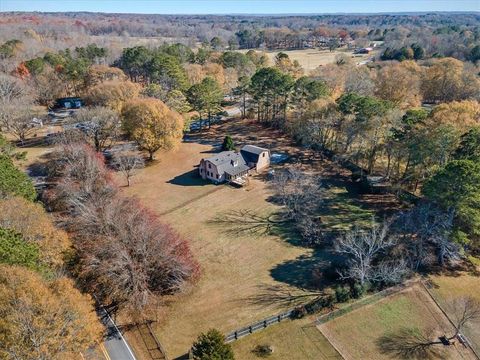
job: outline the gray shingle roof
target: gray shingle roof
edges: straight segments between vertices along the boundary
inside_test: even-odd
[[[216,166],[219,174],[226,172],[231,175],[235,175],[241,172],[246,171],[249,169],[242,155],[233,151],[224,151],[204,160],[209,161]]]
[[[247,165],[243,164],[240,164],[236,166],[232,166],[226,169],[225,168],[225,173],[230,174],[228,175],[234,176],[247,171],[250,169]]]
[[[204,160],[210,162],[215,165],[219,174],[223,174],[225,172],[230,175],[234,176],[238,174],[250,170],[248,163],[254,163],[258,162],[258,156],[264,151],[269,151],[266,149],[262,148],[252,145],[245,145],[239,153],[232,151],[224,151]]]
[[[259,158],[259,155],[263,152],[269,150],[252,145],[246,145],[242,147],[241,152],[241,153],[243,157],[247,163],[257,163]]]
[[[265,151],[268,151],[268,149],[267,149],[252,145],[246,145],[242,147],[241,151],[252,153],[258,155]]]

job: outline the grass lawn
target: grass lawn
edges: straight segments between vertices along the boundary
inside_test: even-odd
[[[333,231],[337,231],[348,230],[354,225],[364,228],[370,227],[375,214],[374,210],[362,206],[361,202],[354,198],[352,196],[345,188],[338,187],[334,187],[327,190],[325,204],[321,208],[320,217],[322,223],[326,230]]]
[[[211,192],[224,189],[223,187],[207,182],[196,176],[197,169],[194,166],[200,162],[201,158],[211,156],[211,146],[194,143],[181,143],[178,147],[168,152],[158,152],[154,163],[150,164],[139,172],[139,174],[132,178],[132,186],[124,189],[127,194],[135,195],[144,201],[144,204],[152,208],[159,214],[163,214]],[[121,174],[117,174],[117,181],[120,185],[125,184],[125,180],[121,176]]]
[[[314,323],[314,317],[307,317],[297,320],[287,320],[283,322],[272,326],[264,330],[238,340],[232,343],[235,355],[237,359],[246,360],[254,360],[261,359],[252,351],[257,346],[266,344],[272,346],[274,350],[273,354],[267,359],[276,360],[341,360],[342,358],[323,335],[317,328]]]
[[[453,332],[453,327],[423,288],[417,284],[381,300],[376,303],[360,308],[323,324],[318,326],[321,331],[345,359],[396,359],[400,358],[397,354],[381,350],[382,337],[397,333],[403,328],[407,328],[416,333],[426,331],[433,341],[436,337]],[[439,352],[435,358],[454,359],[474,359],[473,354],[463,348],[458,342],[455,346],[446,347],[442,345],[435,345]]]
[[[456,317],[451,306],[452,299],[465,296],[470,296],[475,298],[480,302],[480,276],[476,276],[468,273],[459,273],[454,276],[441,275],[435,276],[431,276],[430,278],[434,285],[431,290],[432,294],[449,316],[453,319]],[[478,353],[480,353],[480,326],[478,323],[468,326],[464,332]]]

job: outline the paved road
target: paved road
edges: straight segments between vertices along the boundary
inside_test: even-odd
[[[101,318],[103,322],[107,328],[107,334],[106,338],[104,342],[100,347],[104,353],[105,357],[109,360],[136,360],[136,359],[131,349],[118,328],[113,321],[104,308],[102,306],[98,311]]]

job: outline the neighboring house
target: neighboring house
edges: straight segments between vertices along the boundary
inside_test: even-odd
[[[54,105],[52,106],[52,110],[69,109],[77,109],[81,108],[84,104],[83,105],[83,100],[77,97],[65,97],[67,98],[62,98],[56,99]]]
[[[209,158],[202,159],[199,166],[199,173],[202,178],[210,180],[216,183],[226,182],[234,182],[243,185],[250,171],[260,171],[270,165],[270,151],[266,149],[251,145],[246,145],[239,152],[231,151],[223,151]]]

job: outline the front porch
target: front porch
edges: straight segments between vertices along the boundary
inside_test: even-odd
[[[225,172],[225,179],[228,183],[235,184],[240,186],[244,186],[247,183],[248,179],[248,170],[242,170],[244,171],[240,171],[233,173],[231,173]]]

